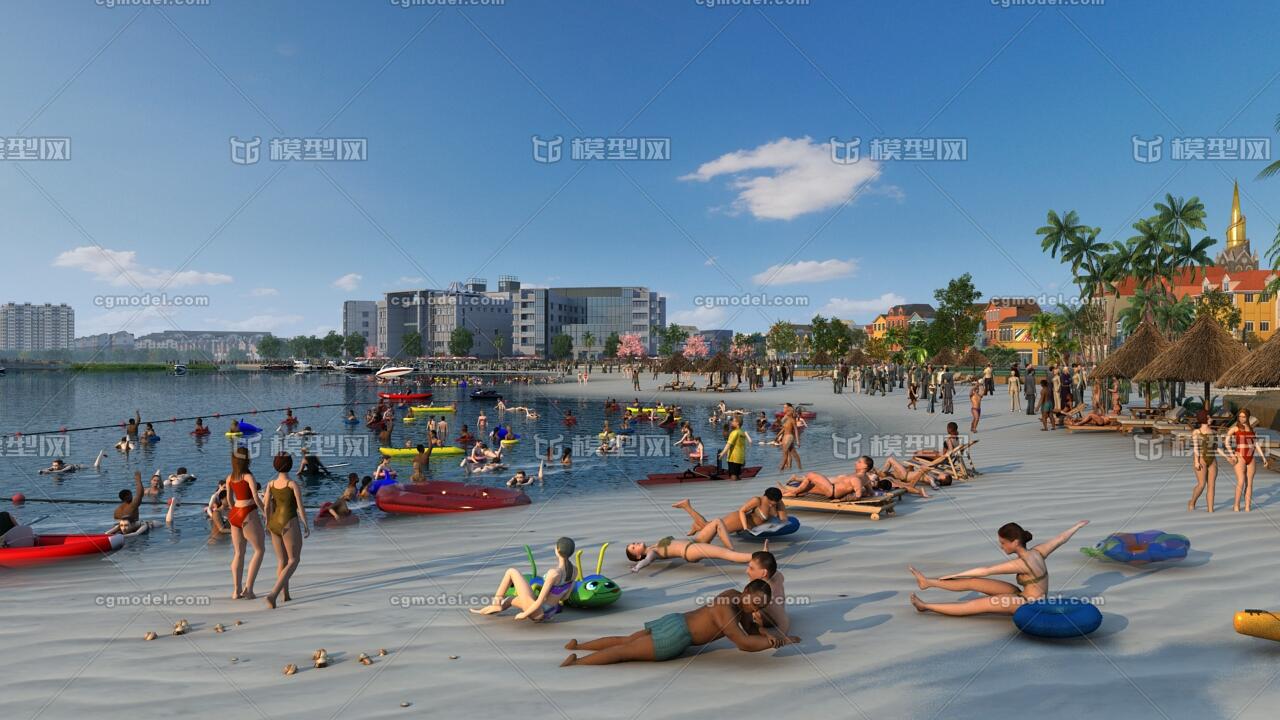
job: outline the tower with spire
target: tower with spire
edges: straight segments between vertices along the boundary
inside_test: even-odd
[[[1241,213],[1238,182],[1234,186],[1233,197],[1230,221],[1226,233],[1226,248],[1215,258],[1215,264],[1225,269],[1227,273],[1259,269],[1259,257],[1251,251],[1250,244],[1246,232],[1246,217]]]

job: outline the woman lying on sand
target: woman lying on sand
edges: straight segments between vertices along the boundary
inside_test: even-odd
[[[738,552],[707,543],[681,540],[676,540],[670,535],[659,540],[656,544],[648,545],[642,542],[634,542],[627,545],[626,552],[627,558],[636,563],[631,569],[634,574],[658,559],[670,559],[681,558],[690,563],[695,563],[707,558],[739,563],[750,563],[752,553]],[[767,540],[762,549],[768,550]]]
[[[854,473],[829,478],[811,471],[802,476],[793,475],[782,492],[784,497],[795,497],[806,494],[815,494],[834,500],[852,496],[855,500],[897,487],[926,499],[930,496],[917,484],[924,480],[936,488],[940,479],[949,479],[949,475],[939,470],[909,467],[892,458],[885,459],[885,473],[877,473],[874,468],[874,460],[868,456],[862,456],[856,461]]]
[[[566,536],[557,539],[555,551],[557,564],[545,574],[540,592],[535,595],[524,574],[517,568],[507,569],[495,593],[491,604],[481,609],[471,608],[472,613],[484,615],[498,614],[513,606],[521,611],[514,618],[542,621],[554,616],[560,609],[560,603],[574,589],[576,569],[570,560],[575,550],[575,542]],[[516,590],[514,596],[508,597],[507,592],[512,589]]]
[[[605,637],[583,643],[571,640],[564,647],[569,650],[589,650],[593,653],[580,658],[571,653],[560,666],[583,665],[602,665],[636,661],[658,662],[674,659],[691,647],[705,645],[725,637],[742,651],[755,652],[776,648],[799,639],[771,635],[756,621],[772,599],[770,586],[763,580],[752,580],[742,591],[728,590],[721,593],[709,604],[687,613],[672,613],[645,624],[645,629],[627,636]]]
[[[938,449],[921,449],[915,452],[912,457],[913,460],[929,461],[949,452],[961,444],[961,439],[958,433],[958,424],[955,422],[948,422],[946,426],[946,435],[943,439]]]
[[[1070,427],[1093,426],[1103,427],[1110,426],[1118,426],[1119,422],[1115,418],[1099,412],[1095,410],[1084,416],[1078,420],[1074,420],[1069,417],[1065,419],[1065,424]]]
[[[677,502],[672,507],[685,510],[693,519],[693,524],[688,534],[700,542],[709,542],[717,536],[726,547],[733,549],[728,534],[747,530],[775,519],[785,523],[788,519],[780,488],[770,487],[765,489],[763,495],[751,498],[735,512],[718,519],[709,521],[694,509],[688,499]]]
[[[952,603],[925,603],[914,593],[910,595],[911,604],[920,612],[931,611],[946,615],[963,616],[987,613],[1013,614],[1023,603],[1045,597],[1049,591],[1046,558],[1087,524],[1088,520],[1082,520],[1059,535],[1030,549],[1026,545],[1032,540],[1032,534],[1015,523],[1007,523],[997,532],[1001,549],[1017,558],[989,567],[980,567],[935,579],[928,578],[913,567],[909,567],[921,590],[934,587],[957,592],[980,592],[988,597]],[[989,578],[991,575],[1014,575],[1017,585]]]

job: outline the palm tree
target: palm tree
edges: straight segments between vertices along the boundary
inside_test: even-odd
[[[581,340],[588,353],[590,357],[590,353],[594,346],[596,338],[592,332],[588,331],[583,333]]]
[[[1040,313],[1033,318],[1029,328],[1029,334],[1031,339],[1040,345],[1042,358],[1057,335],[1058,329],[1058,316],[1050,313]]]
[[[1160,228],[1164,234],[1172,238],[1189,241],[1191,229],[1207,230],[1204,220],[1206,213],[1203,205],[1195,195],[1187,201],[1180,197],[1176,198],[1170,194],[1166,194],[1165,202],[1154,204],[1158,214]]]
[[[907,334],[900,326],[892,326],[887,328],[882,338],[889,348],[900,348],[906,344]]]
[[[1044,236],[1041,242],[1042,250],[1049,252],[1051,257],[1056,258],[1060,251],[1074,242],[1090,229],[1079,222],[1078,214],[1074,210],[1068,211],[1060,217],[1055,211],[1051,210],[1047,214],[1047,224],[1036,230],[1036,234]]]

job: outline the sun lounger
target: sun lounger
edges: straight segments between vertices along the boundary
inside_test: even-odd
[[[1069,432],[1121,432],[1125,428],[1121,425],[1108,425],[1104,426],[1092,425],[1072,425],[1068,424],[1064,426]]]
[[[833,499],[817,494],[808,494],[801,496],[784,498],[784,504],[788,510],[810,510],[845,513],[866,514],[873,520],[879,520],[882,514],[895,514],[894,507],[897,501],[906,491],[895,489],[884,493],[856,499],[851,495],[838,499]]]

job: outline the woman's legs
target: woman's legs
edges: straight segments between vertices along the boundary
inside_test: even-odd
[[[272,541],[280,561],[277,581],[267,598],[268,605],[273,608],[276,606],[276,599],[283,593],[285,601],[290,600],[288,585],[291,577],[299,565],[302,545],[301,532],[296,518],[287,523],[283,536],[272,535]]]
[[[1237,457],[1236,463],[1233,463],[1233,468],[1236,478],[1236,483],[1233,510],[1237,512],[1240,510],[1240,502],[1242,493],[1244,489],[1246,472],[1245,465],[1242,457]]]
[[[253,590],[259,570],[265,556],[265,531],[258,512],[254,511],[244,520],[243,529],[244,534],[253,550],[253,554],[250,558],[241,596],[247,599],[257,598]]]
[[[696,534],[707,525],[707,519],[691,507],[689,499],[684,499],[672,505],[673,508],[677,508],[685,510],[693,520],[693,524],[690,531],[686,534],[691,536]]]
[[[989,596],[1014,595],[1020,595],[1020,589],[1015,585],[1002,581],[985,578],[971,578],[944,580],[928,578],[913,567],[908,568],[915,578],[920,589],[937,588],[955,592],[979,592]]]
[[[910,597],[910,601],[917,610],[921,612],[931,611],[940,614],[952,616],[967,616],[990,613],[1007,614],[1011,615],[1026,601],[1021,595],[996,595],[974,599],[967,601],[952,603],[928,603],[921,600],[914,592]]]
[[[733,546],[724,521],[719,518],[705,525],[694,537],[695,541],[701,543],[711,543],[715,538],[719,538],[726,548],[732,549]]]
[[[231,563],[231,571],[233,578],[233,591],[231,599],[239,599],[242,591],[243,568],[245,549],[245,536],[242,528],[232,525],[231,532],[233,549]]]
[[[1246,477],[1245,482],[1245,505],[1244,510],[1250,513],[1252,502],[1252,492],[1254,479],[1257,467],[1257,459],[1255,458],[1246,465],[1245,472]]]
[[[1207,478],[1209,470],[1209,466],[1207,464],[1199,468],[1195,469],[1196,483],[1193,489],[1193,493],[1187,507],[1188,511],[1194,510],[1196,504],[1202,492],[1207,484]],[[1209,505],[1210,510],[1212,510],[1212,503],[1210,500]]]
[[[1215,462],[1208,465],[1206,496],[1207,509],[1210,514],[1214,511],[1214,498],[1216,478],[1218,472],[1217,463]]]
[[[739,563],[749,563],[752,553],[741,552],[708,544],[699,544],[686,549],[685,556],[689,561],[696,562],[705,559],[716,559]]]
[[[509,589],[515,588],[515,597],[530,601],[537,600],[526,577],[517,568],[507,568],[495,592],[493,601],[490,605],[480,609],[471,609],[475,614],[494,614],[502,611],[513,604],[515,598],[509,598],[505,595]]]

